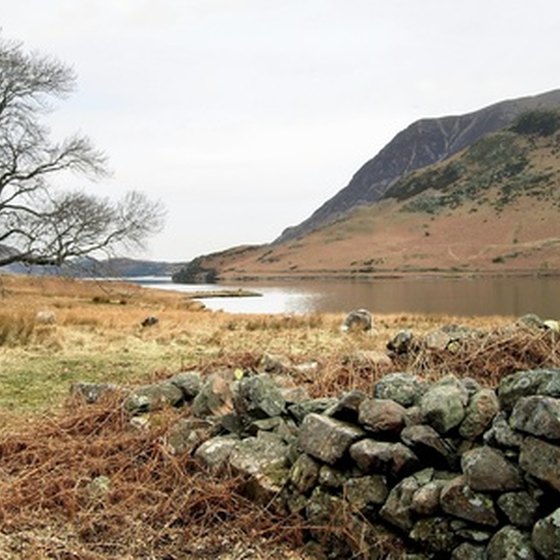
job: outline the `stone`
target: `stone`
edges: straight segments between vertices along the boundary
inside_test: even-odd
[[[298,443],[301,449],[306,453],[328,464],[334,464],[345,455],[349,447],[357,440],[361,438],[365,435],[362,429],[356,426],[322,415],[312,413],[305,416],[300,429]]]
[[[343,357],[342,364],[347,367],[362,371],[388,372],[393,367],[393,363],[390,357],[386,354],[382,352],[374,350],[359,350]]]
[[[486,552],[488,560],[536,560],[536,556],[531,545],[531,540],[529,535],[512,526],[507,525],[496,532],[490,541],[487,547]]]
[[[367,430],[375,434],[398,434],[404,426],[404,417],[405,409],[393,400],[383,399],[366,399],[359,405],[359,423],[363,425]]]
[[[289,406],[288,407],[289,412],[298,424],[302,423],[305,417],[309,414],[313,413],[320,414],[326,411],[337,404],[337,399],[331,398],[317,398],[315,399],[302,401]]]
[[[516,326],[533,330],[538,330],[540,331],[548,329],[545,323],[537,314],[531,314],[533,313],[524,315],[517,319]]]
[[[415,523],[409,534],[411,539],[427,549],[436,553],[444,553],[449,554],[458,544],[458,540],[451,527],[448,519],[441,517],[433,517],[421,519]]]
[[[94,478],[88,483],[87,488],[88,495],[92,498],[98,499],[103,497],[108,494],[111,488],[111,481],[109,477],[105,475],[99,475]]]
[[[483,434],[491,424],[494,418],[499,411],[499,402],[495,391],[488,389],[481,389],[475,393],[471,398],[466,409],[465,417],[459,428],[459,435],[465,439],[474,440]]]
[[[256,419],[270,418],[281,415],[285,409],[285,401],[280,391],[272,381],[266,375],[257,375],[259,376],[245,377],[238,382],[233,397],[234,408],[238,415],[242,416],[249,416]]]
[[[372,507],[376,510],[384,503],[388,495],[389,491],[384,477],[379,475],[366,476],[353,478],[349,478],[343,485],[343,495],[349,504],[355,509],[363,513],[370,512]]]
[[[325,414],[346,422],[358,423],[359,408],[361,404],[368,396],[362,391],[354,390],[343,394],[336,404],[325,411]]]
[[[556,440],[560,439],[560,399],[542,396],[521,397],[516,403],[510,417],[510,425],[515,429],[538,437],[542,437],[549,440]]]
[[[409,531],[413,525],[413,511],[412,507],[414,495],[420,487],[431,481],[433,476],[433,469],[424,469],[424,470],[404,479],[392,488],[384,504],[379,513],[381,518],[404,531]]]
[[[268,373],[283,374],[288,372],[292,369],[293,365],[291,361],[288,357],[276,354],[264,353],[261,358],[258,366],[259,370]]]
[[[548,319],[548,320],[543,321],[543,325],[549,330],[553,331],[556,333],[560,333],[560,322],[557,320]]]
[[[387,343],[387,349],[394,353],[398,355],[405,355],[413,348],[414,338],[412,331],[404,329],[397,332],[395,336]],[[386,398],[385,396],[380,398]]]
[[[131,414],[139,414],[162,409],[165,405],[172,406],[180,406],[183,402],[183,393],[174,384],[167,382],[163,383],[143,386],[138,388],[131,392],[124,402],[124,409]]]
[[[499,450],[487,446],[483,446],[471,450],[464,453],[461,458],[461,467],[466,479],[467,483],[472,490],[486,492],[501,492],[515,490],[523,487],[523,482],[518,468],[508,461],[505,457]]]
[[[523,470],[538,479],[545,482],[557,491],[560,491],[560,447],[529,436],[523,442],[520,449],[519,464]]]
[[[245,478],[244,493],[255,502],[262,505],[268,504],[273,498],[279,494],[289,477],[288,462],[289,447],[272,434],[267,434],[267,437],[250,437],[237,442],[226,460],[233,472],[239,474]]]
[[[451,554],[451,560],[486,560],[485,547],[466,542],[464,542],[453,550]]]
[[[182,418],[171,427],[166,437],[166,443],[172,454],[179,454],[192,451],[201,443],[209,439],[209,435],[215,430],[215,424],[207,420],[194,418]]]
[[[535,497],[524,490],[519,492],[513,492],[505,493],[499,496],[496,501],[499,509],[505,514],[511,524],[518,527],[527,528],[532,527],[535,523],[537,511],[539,507],[539,503]]]
[[[306,454],[301,454],[294,463],[291,468],[289,477],[292,484],[301,494],[307,494],[315,487],[318,481],[320,466],[316,461]]]
[[[196,450],[194,456],[199,461],[210,471],[214,474],[219,474],[225,467],[230,454],[239,440],[230,436],[217,436],[202,443]]]
[[[465,416],[465,410],[468,400],[468,393],[458,380],[451,376],[441,380],[430,388],[422,397],[420,401],[420,406],[425,422],[433,427],[441,434],[445,434],[462,422]]]
[[[43,325],[55,325],[57,320],[55,312],[51,310],[41,310],[36,313],[35,318],[35,323]]]
[[[454,468],[457,461],[454,448],[450,443],[446,441],[430,426],[420,424],[418,425],[408,426],[402,430],[400,435],[401,439],[416,455],[419,459],[421,463],[439,468]]]
[[[155,316],[146,316],[141,322],[141,326],[145,328],[157,325],[159,322],[159,318]]]
[[[411,505],[411,510],[415,513],[422,516],[433,516],[438,512],[440,500],[441,491],[445,482],[441,480],[433,480],[420,487],[413,495]]]
[[[465,477],[460,476],[446,483],[441,490],[440,501],[441,508],[447,513],[456,517],[482,525],[488,525],[494,527],[498,525],[498,520],[493,501],[489,496],[475,492],[467,485]]]
[[[414,375],[406,373],[392,373],[385,376],[374,385],[373,396],[380,399],[390,399],[405,407],[411,406],[419,401],[426,385],[423,383]]]
[[[290,405],[310,400],[310,397],[308,392],[304,387],[300,386],[296,386],[292,387],[279,387],[280,392],[287,405]]]
[[[77,382],[76,382],[71,385],[70,390],[71,394],[82,398],[88,404],[92,404],[97,402],[102,398],[109,395],[114,395],[119,391],[119,387],[116,385],[108,383]]]
[[[229,413],[233,411],[232,390],[231,386],[234,378],[232,373],[228,371],[223,371],[211,374],[205,380],[199,392],[194,399],[192,403],[192,414],[198,417],[219,416]]]
[[[199,372],[193,371],[181,372],[169,379],[169,382],[179,388],[182,392],[185,400],[192,400],[199,393],[202,386],[202,378]]]
[[[326,488],[335,489],[341,489],[344,483],[347,478],[343,471],[334,468],[328,465],[322,465],[319,472],[319,477],[318,481],[320,485]]]
[[[310,380],[314,380],[319,372],[320,368],[319,362],[315,360],[310,361],[295,365],[293,367],[294,372],[301,375]]]
[[[560,507],[546,517],[538,521],[533,528],[531,540],[536,551],[546,560],[555,560],[560,558]]]
[[[375,473],[386,474],[394,478],[401,478],[415,471],[419,465],[419,461],[416,455],[407,447],[400,443],[381,442],[371,439],[363,439],[351,445],[349,451],[350,455],[361,470],[366,473]]]
[[[365,309],[358,309],[350,312],[345,318],[341,327],[341,332],[369,331],[373,328],[373,318],[371,313]]]
[[[509,375],[502,379],[499,386],[498,393],[501,408],[510,413],[516,402],[522,397],[526,397],[534,395],[539,395],[560,398],[560,369],[539,369],[535,370],[523,371]]]
[[[444,325],[444,326],[430,332],[425,336],[424,341],[426,348],[431,350],[456,352],[460,347],[462,342],[471,338],[477,335],[478,331],[459,325]]]
[[[515,449],[519,448],[523,440],[523,436],[515,432],[509,425],[507,414],[502,411],[495,416],[490,429],[484,433],[483,440],[486,445]]]

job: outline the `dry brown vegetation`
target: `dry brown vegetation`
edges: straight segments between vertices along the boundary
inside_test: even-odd
[[[0,557],[9,558],[111,559],[116,558],[300,558],[305,527],[300,519],[278,516],[274,512],[250,503],[237,491],[242,481],[233,477],[211,478],[190,457],[171,454],[165,443],[165,433],[182,412],[167,409],[152,417],[148,429],[133,427],[116,399],[89,406],[68,397],[69,384],[78,380],[115,382],[126,387],[167,377],[187,367],[208,372],[223,366],[254,370],[264,352],[282,354],[296,363],[318,360],[321,372],[313,378],[300,372],[292,381],[305,385],[313,396],[334,395],[353,387],[369,391],[373,381],[388,370],[344,361],[343,357],[364,349],[381,351],[398,330],[410,327],[418,336],[445,323],[460,323],[484,329],[482,337],[467,341],[452,352],[428,350],[420,345],[412,354],[396,359],[392,371],[414,371],[429,378],[447,374],[469,375],[486,384],[496,384],[502,376],[518,369],[560,365],[558,338],[552,331],[508,330],[509,318],[472,319],[398,314],[377,317],[375,333],[344,336],[338,331],[343,315],[279,316],[235,315],[205,312],[182,294],[145,289],[127,284],[101,284],[64,279],[2,277],[2,310],[0,314],[0,497]],[[111,481],[108,491],[97,494],[91,482],[103,474]],[[52,310],[56,317],[55,323],[37,323],[37,311]],[[158,315],[160,323],[144,329],[139,323],[148,314]]]

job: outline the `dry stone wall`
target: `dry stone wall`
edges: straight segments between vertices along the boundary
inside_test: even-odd
[[[519,372],[504,378],[496,389],[482,388],[475,380],[448,376],[431,383],[406,373],[388,374],[373,386],[370,394],[354,391],[336,398],[310,399],[302,387],[285,387],[278,378],[265,374],[240,376],[228,371],[202,377],[196,372],[185,372],[163,383],[139,388],[127,397],[125,407],[134,417],[164,405],[189,406],[191,413],[181,418],[168,434],[167,444],[174,453],[191,453],[215,476],[227,472],[242,475],[246,496],[285,515],[299,515],[306,525],[308,536],[328,558],[387,558],[518,559],[560,558],[560,370],[545,369]],[[87,384],[74,388],[89,398],[95,391]]]

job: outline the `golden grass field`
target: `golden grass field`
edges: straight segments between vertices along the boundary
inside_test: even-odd
[[[433,378],[450,372],[473,376],[483,383],[495,385],[502,375],[521,368],[560,364],[556,338],[492,335],[513,321],[511,317],[461,318],[399,314],[376,316],[374,332],[342,335],[339,328],[344,314],[296,316],[236,315],[207,311],[184,294],[143,288],[132,284],[87,282],[72,279],[5,276],[0,279],[0,557],[42,559],[193,558],[305,558],[301,548],[302,527],[297,520],[280,518],[249,503],[236,492],[236,479],[214,480],[188,457],[170,456],[162,442],[169,426],[188,411],[165,410],[152,418],[149,429],[133,429],[118,402],[109,401],[89,406],[68,397],[71,384],[76,381],[103,381],[131,387],[167,377],[185,369],[197,368],[204,373],[223,366],[255,369],[263,353],[283,354],[297,364],[316,359],[321,366],[316,379],[302,375],[293,382],[304,384],[312,396],[338,394],[349,388],[369,389],[381,370],[344,366],[342,357],[361,350],[382,350],[397,331],[407,327],[419,335],[446,323],[456,322],[485,329],[490,333],[483,346],[455,356],[423,355],[394,364],[392,371],[413,371]],[[88,482],[102,474],[111,478],[111,492],[103,501],[92,501],[85,490]],[[53,311],[56,320],[45,324],[36,319],[40,311]],[[158,316],[159,324],[144,329],[139,323],[148,315]]]

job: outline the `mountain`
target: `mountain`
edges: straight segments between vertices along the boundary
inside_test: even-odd
[[[321,226],[332,222],[360,205],[373,203],[380,199],[390,186],[401,177],[413,171],[443,160],[469,146],[487,134],[509,125],[522,112],[540,108],[560,107],[560,90],[554,90],[540,95],[503,101],[464,115],[419,120],[401,132],[374,157],[363,165],[355,174],[348,185],[327,201],[307,219],[298,225],[285,230],[275,242],[285,242],[309,233]]]
[[[237,248],[197,258],[197,268],[221,280],[258,278],[384,275],[399,273],[560,273],[560,110],[537,109],[519,114],[509,126],[484,135],[470,145],[443,160],[397,177],[372,203],[359,205],[335,220],[317,227],[307,234],[263,246]]]

